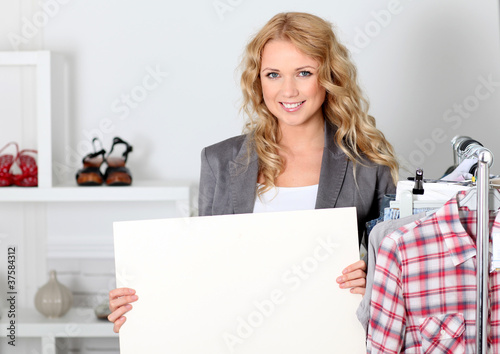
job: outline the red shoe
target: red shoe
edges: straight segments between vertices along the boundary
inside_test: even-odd
[[[38,171],[36,159],[32,156],[27,153],[37,154],[37,151],[35,150],[24,149],[19,152],[16,158],[15,162],[18,164],[22,174],[13,175],[13,181],[15,185],[22,187],[34,187],[38,186]]]
[[[15,158],[18,154],[18,144],[14,142],[10,142],[3,147],[0,151],[0,153],[4,150],[11,145],[15,146],[16,152],[15,156],[7,154],[3,155],[0,155],[0,187],[9,186],[13,184],[13,176],[10,171],[11,167],[14,162]]]

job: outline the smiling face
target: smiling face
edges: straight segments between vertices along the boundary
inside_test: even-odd
[[[271,40],[263,47],[260,76],[264,101],[270,112],[277,118],[280,125],[297,126],[303,126],[313,123],[317,124],[317,120],[323,120],[322,105],[325,99],[326,91],[318,82],[318,73],[319,63],[311,57],[298,50],[289,40]]]

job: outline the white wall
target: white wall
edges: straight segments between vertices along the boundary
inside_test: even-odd
[[[71,171],[78,169],[80,157],[89,149],[89,138],[93,133],[102,134],[108,147],[113,136],[119,135],[131,142],[135,149],[129,160],[135,178],[186,179],[196,181],[199,173],[199,153],[202,147],[239,133],[244,119],[238,115],[239,85],[235,69],[247,39],[274,14],[281,11],[309,11],[336,23],[342,38],[348,43],[359,69],[361,83],[371,101],[372,113],[377,119],[380,128],[394,145],[399,156],[414,166],[423,166],[427,177],[437,177],[453,162],[449,141],[455,135],[471,135],[500,155],[500,142],[495,136],[500,124],[496,116],[500,109],[498,85],[475,90],[485,80],[500,81],[498,3],[490,0],[470,1],[465,0],[421,1],[402,0],[308,1],[251,1],[236,0],[173,2],[114,0],[45,0],[46,5],[56,3],[58,7],[46,7],[51,11],[47,25],[42,25],[36,36],[22,44],[21,49],[45,49],[60,53],[66,58],[68,67],[68,103],[69,138],[58,148],[59,160]],[[14,23],[13,18],[24,16],[31,22],[38,9],[25,0],[22,6],[10,2],[0,4],[0,11],[8,21],[1,25],[0,50],[13,50],[6,34],[14,32],[21,35],[24,22]],[[167,73],[136,107],[125,112],[121,96],[140,92],[140,85],[150,69]],[[464,105],[462,116],[450,112],[456,105]],[[58,177],[72,181],[73,173],[69,172]]]

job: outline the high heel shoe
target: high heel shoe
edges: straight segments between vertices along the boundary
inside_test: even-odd
[[[76,175],[77,184],[81,186],[93,186],[100,185],[104,182],[104,177],[100,169],[101,166],[105,160],[105,155],[106,151],[102,147],[102,142],[97,138],[93,138],[92,143],[94,148],[94,152],[86,155],[82,160],[83,168],[78,171]],[[96,151],[96,141],[101,145],[101,149],[98,151]]]
[[[14,142],[10,142],[4,146],[0,151],[0,153],[8,147],[12,145],[14,146],[16,150],[15,155],[5,154],[0,156],[0,187],[9,186],[13,184],[13,177],[10,171],[15,159],[19,152],[18,144]]]
[[[125,166],[129,153],[133,151],[133,147],[119,137],[115,137],[109,153],[106,158],[106,161],[108,166],[105,173],[105,180],[107,185],[112,186],[126,186],[131,185],[132,181],[130,170]],[[115,146],[121,144],[125,145],[125,150],[121,157],[110,157],[113,151]]]
[[[34,156],[31,156],[38,154],[37,150],[23,149],[18,154],[14,162],[17,163],[22,173],[20,174],[13,175],[13,181],[15,185],[22,187],[34,187],[38,186],[38,169],[36,160]]]

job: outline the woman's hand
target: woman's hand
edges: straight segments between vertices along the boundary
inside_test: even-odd
[[[112,312],[108,317],[109,321],[114,323],[113,332],[118,333],[121,327],[126,320],[127,319],[123,315],[132,309],[132,305],[130,303],[138,300],[137,296],[134,289],[126,288],[117,288],[109,292],[109,307]]]
[[[362,260],[360,260],[350,265],[342,271],[342,276],[339,276],[336,280],[340,287],[344,289],[349,288],[351,293],[364,295],[366,286],[366,263]]]

